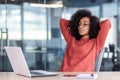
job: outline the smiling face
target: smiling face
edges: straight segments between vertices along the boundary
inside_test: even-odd
[[[80,35],[85,38],[89,38],[89,34],[90,26],[90,18],[88,17],[84,17],[80,19],[78,25],[78,31],[79,35]]]

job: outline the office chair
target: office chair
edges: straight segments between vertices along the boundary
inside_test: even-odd
[[[100,70],[101,65],[104,53],[105,47],[103,47],[103,48],[100,52],[96,59],[94,69],[95,72],[99,72]]]

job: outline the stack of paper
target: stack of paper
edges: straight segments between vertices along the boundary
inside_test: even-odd
[[[88,74],[79,74],[75,77],[78,79],[96,79],[98,76],[98,74],[94,74],[88,73],[90,74],[86,73]]]

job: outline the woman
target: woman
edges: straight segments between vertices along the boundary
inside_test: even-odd
[[[95,60],[100,51],[103,47],[108,33],[111,26],[110,21],[107,19],[103,21],[100,22],[98,18],[97,17],[92,15],[92,14],[89,10],[83,9],[81,10],[79,10],[73,14],[70,20],[70,21],[61,18],[60,21],[60,28],[63,35],[66,41],[66,50],[65,52],[63,61],[61,66],[59,70],[59,71],[70,72],[90,72],[94,71],[94,66]]]

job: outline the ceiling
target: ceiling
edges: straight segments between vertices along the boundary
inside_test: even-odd
[[[120,1],[120,0],[0,0],[0,4],[6,4],[4,3],[13,4],[18,4],[19,5],[24,2],[34,3],[38,3],[47,4],[56,3],[58,1],[63,1],[61,2],[65,5],[63,6],[70,7],[81,7],[92,6],[99,5],[105,3],[109,3],[117,1]]]
[[[92,6],[99,5],[105,3],[111,3],[116,1],[120,1],[120,0],[63,0],[63,4],[68,7],[81,7]]]
[[[20,4],[24,2],[35,3],[40,3],[45,4],[43,3],[48,4],[49,4],[59,1],[63,1],[61,0],[0,0],[0,3],[5,4],[5,3],[14,4]]]

